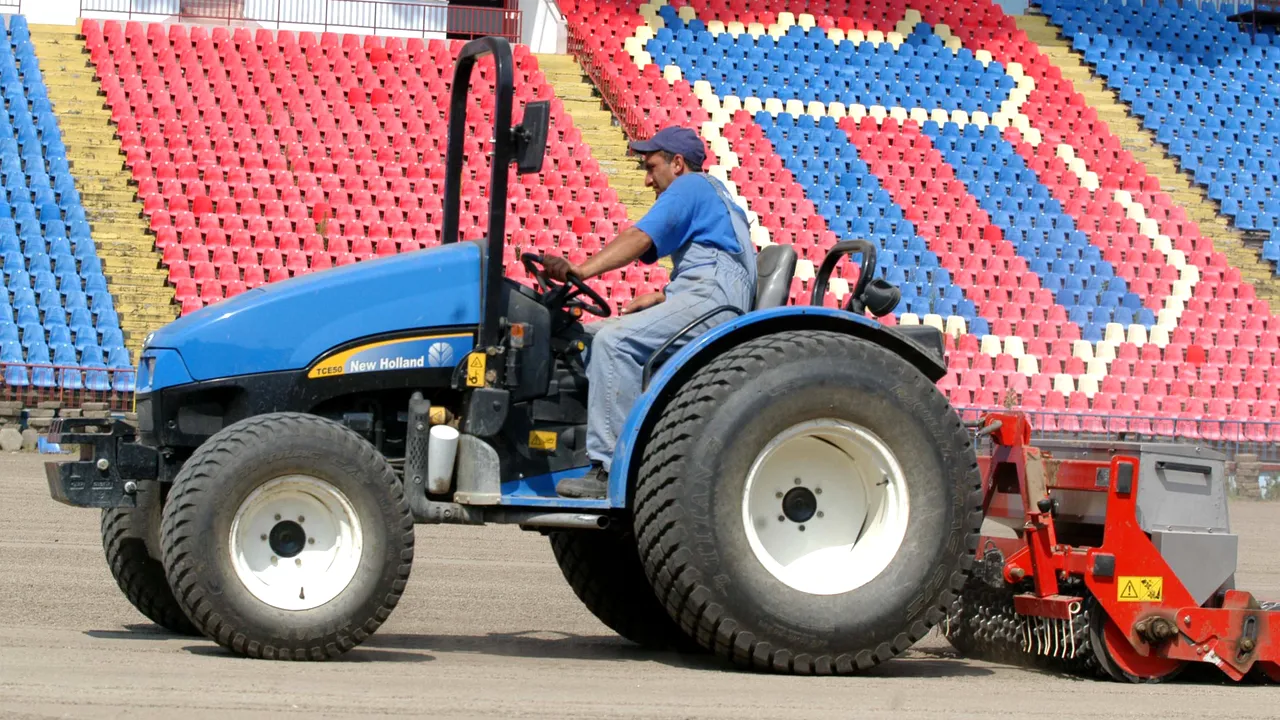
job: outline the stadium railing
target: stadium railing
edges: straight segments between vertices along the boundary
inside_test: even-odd
[[[195,2],[180,0],[80,0],[81,17],[124,17],[128,19],[218,22],[229,24],[247,22],[278,30],[350,32],[386,36],[426,37],[433,36],[467,39],[489,35],[505,37],[513,42],[521,42],[522,11],[514,9],[451,6],[440,2],[397,2],[393,0],[199,0]]]
[[[601,55],[604,51],[587,42],[584,29],[571,21],[567,26],[566,48],[568,53],[576,57],[601,94],[602,98],[614,117],[618,119],[622,129],[629,140],[637,138],[641,127],[642,115],[632,104],[621,101],[628,89],[622,82],[620,78],[605,71],[606,66]]]
[[[1280,422],[1238,418],[1224,419],[1142,415],[1108,415],[1089,412],[1069,412],[1024,409],[1032,424],[1033,436],[1038,439],[1086,439],[1110,441],[1192,442],[1224,452],[1230,460],[1243,453],[1254,454],[1263,464],[1280,464]],[[131,383],[136,377],[135,369],[72,366],[48,364],[0,364],[0,400],[20,401],[30,408],[41,402],[56,401],[73,406],[83,402],[104,402],[113,410],[128,411],[132,404],[132,392],[114,389],[121,380]],[[998,407],[962,407],[958,410],[965,421],[975,421],[985,412],[999,412]],[[100,386],[105,380],[113,390],[96,390],[84,387],[90,380],[90,372]],[[27,384],[11,384],[11,373],[25,379]]]
[[[130,388],[136,376],[135,369],[93,367],[32,363],[0,363],[0,400],[21,402],[24,407],[33,408],[44,402],[57,402],[67,407],[75,407],[87,402],[105,403],[110,410],[122,412],[132,411],[133,393],[114,389],[118,379],[130,379]],[[106,390],[84,387],[88,375],[92,375],[96,386],[104,380],[113,388]],[[26,384],[14,384],[9,381],[15,374],[26,380]],[[78,377],[80,382],[70,382]]]
[[[1051,440],[1099,440],[1111,442],[1173,442],[1198,444],[1222,452],[1231,460],[1243,453],[1257,455],[1259,461],[1270,464],[1280,463],[1280,422],[1251,420],[1242,418],[1221,419],[1147,415],[1107,415],[1090,412],[1070,412],[1021,409],[1031,422],[1033,438]],[[999,412],[1003,408],[989,407],[963,407],[958,409],[964,422],[976,421],[984,412]]]

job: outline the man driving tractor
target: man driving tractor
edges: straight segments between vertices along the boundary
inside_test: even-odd
[[[653,188],[657,199],[646,215],[579,266],[557,255],[543,258],[548,277],[563,283],[570,273],[585,281],[638,260],[648,265],[670,255],[674,267],[665,290],[638,296],[622,310],[622,317],[586,325],[593,338],[587,355],[588,391],[587,451],[592,467],[584,477],[561,480],[556,490],[561,496],[596,498],[606,497],[612,455],[617,438],[641,389],[642,369],[654,351],[693,320],[717,307],[730,304],[744,312],[750,311],[756,290],[756,251],[750,239],[746,215],[719,180],[704,173],[705,146],[696,132],[687,128],[667,127],[648,140],[630,143],[631,149],[643,155],[647,186]],[[672,353],[698,335],[733,316],[727,311],[711,317],[671,346]]]

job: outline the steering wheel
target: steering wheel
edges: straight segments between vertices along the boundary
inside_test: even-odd
[[[544,303],[549,307],[560,305],[577,307],[599,317],[606,318],[612,316],[612,310],[607,301],[575,274],[568,274],[566,284],[554,284],[546,275],[544,262],[540,254],[526,252],[521,255],[522,263],[526,269],[536,280],[546,299]],[[579,298],[584,295],[590,299],[591,303],[584,302]]]

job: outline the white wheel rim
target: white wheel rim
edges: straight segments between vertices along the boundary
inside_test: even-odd
[[[363,538],[360,520],[349,500],[334,486],[309,476],[292,475],[274,479],[259,487],[242,502],[233,520],[230,533],[230,554],[237,575],[249,592],[264,603],[281,610],[310,610],[331,601],[349,586],[360,564]]]
[[[877,577],[895,557],[905,536],[908,517],[908,497],[904,475],[893,453],[877,436],[862,427],[841,420],[823,419],[797,424],[778,435],[762,450],[749,471],[743,494],[742,517],[749,544],[761,564],[779,581],[800,592],[817,595],[832,595],[853,591]]]

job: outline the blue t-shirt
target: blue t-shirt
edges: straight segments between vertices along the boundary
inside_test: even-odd
[[[650,210],[634,226],[649,236],[653,244],[639,259],[645,264],[653,264],[660,258],[670,255],[690,242],[707,244],[736,254],[740,250],[732,220],[710,178],[696,175],[684,175],[674,180],[658,198]]]

